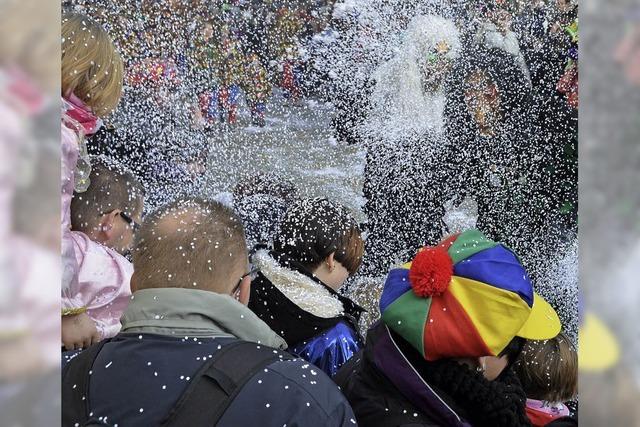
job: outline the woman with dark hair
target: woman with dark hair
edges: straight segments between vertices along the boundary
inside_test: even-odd
[[[413,426],[498,427],[530,426],[525,409],[526,395],[511,368],[527,339],[543,340],[556,336],[560,330],[560,322],[554,310],[534,292],[530,279],[514,253],[504,245],[490,240],[474,229],[449,237],[436,246],[422,248],[412,261],[389,271],[379,303],[382,318],[368,332],[365,349],[343,366],[334,379],[351,404],[359,424],[371,427]]]
[[[347,209],[322,198],[298,200],[290,207],[280,225],[271,250],[260,246],[251,260],[258,277],[252,282],[249,308],[286,340],[290,350],[317,366],[331,376],[362,347],[362,340],[357,331],[359,319],[363,309],[337,292],[348,277],[356,273],[362,260],[364,245],[359,228]]]

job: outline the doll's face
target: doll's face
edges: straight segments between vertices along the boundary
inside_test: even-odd
[[[484,70],[476,70],[468,75],[465,79],[465,88],[464,97],[466,106],[471,116],[480,130],[491,128],[499,116],[500,110],[500,98],[497,87]]]
[[[447,55],[450,50],[449,44],[444,41],[440,41],[424,58],[419,58],[419,64],[421,75],[422,88],[425,93],[430,93],[440,89],[451,69],[452,65],[452,61]]]

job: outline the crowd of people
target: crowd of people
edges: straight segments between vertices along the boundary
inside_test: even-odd
[[[133,87],[153,85],[166,91],[180,91],[179,86],[187,86],[196,94],[180,94],[183,99],[188,101],[194,121],[199,126],[209,127],[217,123],[236,124],[240,98],[243,94],[254,125],[264,126],[266,102],[274,87],[279,87],[295,102],[305,90],[301,81],[303,63],[299,49],[307,37],[325,26],[330,19],[332,1],[316,0],[299,2],[287,0],[264,2],[238,0],[224,1],[179,0],[160,6],[152,0],[142,0],[117,6],[72,0],[66,6],[84,9],[87,14],[107,26],[128,67],[127,84]],[[117,19],[111,15],[118,12]]]
[[[318,66],[342,65],[332,68],[333,104],[337,110],[333,120],[337,140],[362,147],[366,154],[363,191],[365,199],[364,212],[367,218],[367,247],[362,272],[377,279],[354,291],[359,301],[375,319],[384,276],[390,267],[409,258],[417,247],[436,242],[442,235],[473,226],[514,248],[538,286],[549,277],[551,264],[576,241],[578,218],[577,176],[578,124],[578,4],[571,1],[534,1],[444,2],[443,14],[421,12],[420,6],[389,2],[345,2],[331,25],[341,31],[326,47]],[[569,316],[576,319],[577,298]],[[568,300],[565,293],[554,304]],[[379,23],[382,15],[390,22]],[[388,35],[396,28],[397,36]]]
[[[379,64],[356,103],[363,109],[336,116],[338,135],[368,148],[364,190],[368,223],[359,225],[352,212],[328,198],[303,198],[294,184],[273,174],[257,174],[236,184],[231,206],[189,194],[163,204],[156,193],[164,186],[190,187],[181,174],[156,178],[159,162],[186,155],[191,166],[207,151],[197,145],[144,164],[149,151],[164,149],[149,141],[129,152],[126,127],[104,130],[102,137],[91,139],[121,100],[125,82],[134,89],[124,96],[136,96],[136,85],[157,92],[158,105],[168,101],[162,87],[149,83],[149,69],[171,79],[179,64],[180,43],[172,44],[177,61],[159,65],[128,51],[124,58],[137,58],[147,69],[123,58],[106,29],[90,16],[65,12],[62,19],[62,351],[62,421],[64,426],[125,425],[405,426],[577,426],[577,352],[553,307],[534,290],[541,258],[576,226],[574,189],[562,187],[576,177],[568,146],[575,145],[573,127],[577,104],[577,59],[564,51],[574,49],[578,31],[573,2],[558,1],[562,19],[540,30],[539,4],[532,4],[513,24],[542,39],[550,31],[567,34],[568,40],[547,65],[531,58],[548,52],[511,30],[509,3],[495,1],[485,11],[473,37],[456,22],[437,15],[417,15],[407,22],[402,50]],[[234,121],[238,81],[234,79],[234,32],[226,22],[200,21],[202,41],[221,36],[220,43],[201,43],[198,67],[184,66],[202,81],[197,103],[206,120]],[[383,278],[379,289],[370,289],[379,318],[362,328],[363,308],[343,291],[346,283],[361,274]],[[478,206],[477,224],[452,230],[442,226],[446,203],[472,198]],[[160,14],[143,26],[173,33],[184,42],[182,19]],[[260,49],[245,62],[239,76],[258,80],[269,75]],[[265,95],[261,83],[246,91],[254,121],[263,122]],[[294,58],[282,64],[282,82],[292,98],[300,97],[295,81]],[[284,11],[277,17],[297,35],[296,23]],[[117,114],[162,114],[162,110],[131,111],[133,104]],[[166,136],[175,138],[183,121],[176,120]],[[286,56],[292,49],[269,42],[269,47]],[[117,156],[104,156],[108,144],[118,145]],[[452,75],[459,84],[450,89],[446,83]],[[230,50],[225,54],[210,50],[219,45]],[[391,126],[381,134],[376,122]]]
[[[432,242],[448,230],[443,221],[447,204],[458,205],[466,198],[473,198],[477,206],[478,226],[495,238],[504,241],[522,253],[529,268],[537,275],[557,244],[577,229],[577,44],[578,36],[577,3],[569,1],[533,2],[471,2],[458,2],[455,19],[424,15],[409,17],[404,31],[387,59],[378,62],[362,59],[345,67],[334,102],[338,110],[334,122],[339,140],[363,146],[367,153],[364,189],[373,259],[366,261],[366,268],[374,274],[385,270],[396,257],[401,259],[417,245]],[[381,41],[363,39],[367,31],[357,29],[343,37],[345,41],[334,48],[336,58],[349,62],[354,53],[344,54],[350,44]],[[341,26],[360,27],[373,24],[361,21],[355,10],[341,18]],[[536,240],[537,252],[531,250],[531,239]],[[355,67],[364,77],[353,76]],[[420,185],[424,179],[431,185]],[[400,194],[404,203],[397,203]]]
[[[169,201],[165,194],[185,193],[193,194],[208,181],[205,172],[210,154],[213,150],[211,137],[248,128],[258,130],[268,124],[267,105],[276,98],[288,106],[299,106],[303,95],[308,92],[302,76],[305,65],[301,59],[302,41],[327,22],[330,16],[331,2],[317,1],[300,2],[285,0],[273,2],[179,0],[160,4],[154,0],[146,0],[118,3],[88,2],[84,0],[70,0],[63,3],[63,9],[78,11],[94,19],[107,29],[122,57],[125,68],[125,89],[122,101],[97,134],[88,138],[87,149],[90,154],[105,154],[127,164],[149,190],[146,210],[151,210]]]

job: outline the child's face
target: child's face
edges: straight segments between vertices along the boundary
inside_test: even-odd
[[[130,216],[132,221],[130,224],[123,216],[119,215],[118,228],[119,228],[116,239],[114,249],[120,253],[123,254],[131,250],[132,248],[135,230],[137,228],[137,224],[140,224],[141,218],[140,211],[134,215]]]
[[[340,289],[349,276],[349,271],[339,262],[335,260],[335,268],[324,278],[324,282],[330,287],[336,291]]]

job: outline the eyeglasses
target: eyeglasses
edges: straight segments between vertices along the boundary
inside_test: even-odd
[[[128,215],[121,211],[119,214],[123,219],[132,229],[135,232],[139,230],[141,225],[135,221]]]
[[[134,232],[138,231],[140,229],[141,225],[134,220],[128,215],[121,211],[118,214],[129,226],[133,231]],[[109,214],[110,213],[114,211],[109,211],[107,212],[101,212],[100,216]]]
[[[239,290],[239,288],[242,282],[246,277],[250,277],[251,281],[252,281],[256,278],[259,271],[257,268],[253,268],[247,273],[242,276],[239,280],[237,284],[234,288],[232,292],[232,296],[233,294],[235,297]]]

